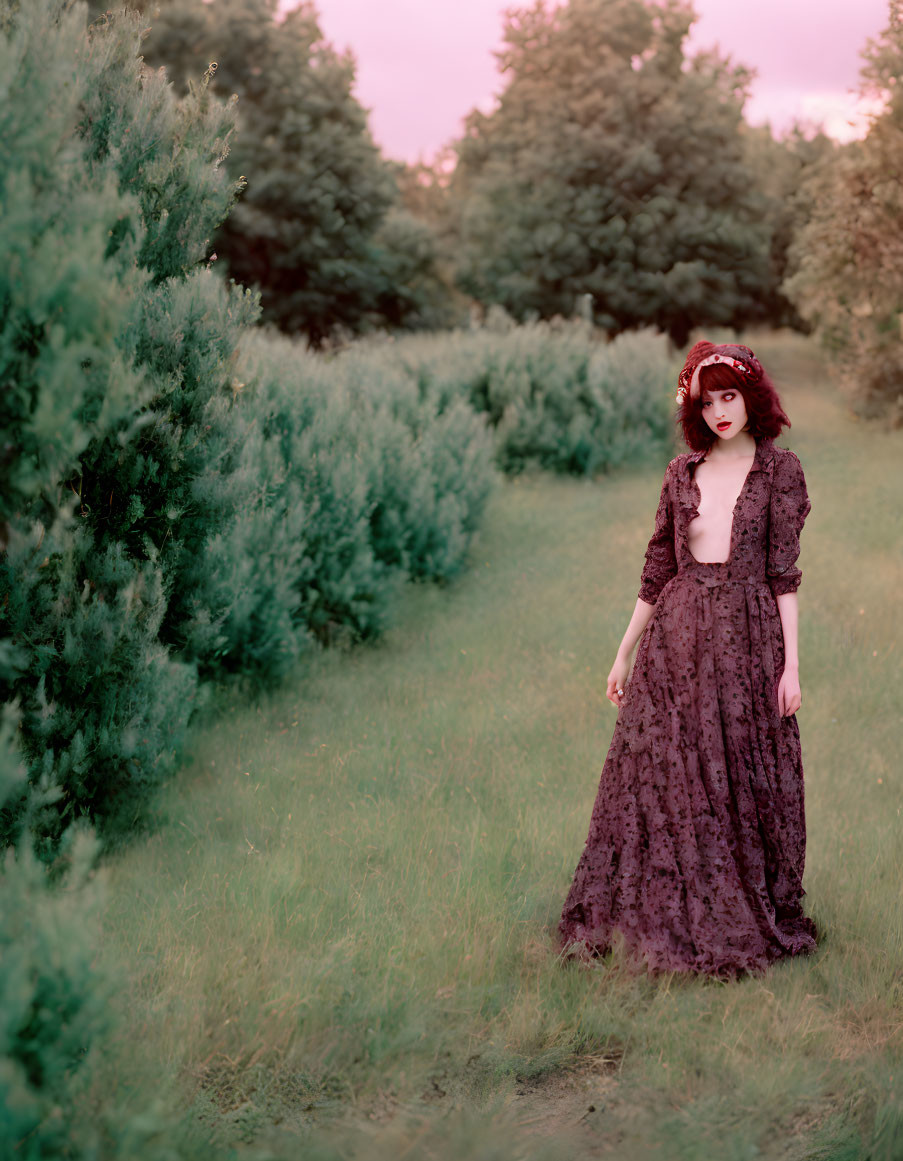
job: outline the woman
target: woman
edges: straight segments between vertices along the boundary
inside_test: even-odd
[[[797,647],[798,539],[810,507],[801,463],[794,453],[772,442],[789,421],[769,377],[749,347],[699,342],[692,348],[679,378],[679,417],[690,452],[678,455],[667,467],[634,612],[608,678],[607,695],[619,712],[594,806],[588,836],[558,927],[565,954],[588,958],[606,953],[617,939],[630,965],[649,971],[694,971],[728,979],[744,972],[759,974],[775,959],[815,951],[817,927],[802,911],[805,828],[803,773],[796,711],[801,705]],[[642,634],[632,673],[629,660]]]

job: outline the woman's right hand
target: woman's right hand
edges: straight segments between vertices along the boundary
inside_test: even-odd
[[[607,679],[606,696],[616,707],[620,708],[624,697],[629,669],[629,659],[622,658],[619,653]]]

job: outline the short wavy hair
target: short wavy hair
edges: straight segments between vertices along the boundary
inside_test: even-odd
[[[693,451],[709,451],[718,437],[705,422],[702,410],[703,394],[706,390],[729,389],[737,390],[743,397],[748,418],[747,430],[757,439],[765,437],[776,438],[784,427],[790,427],[791,423],[782,406],[776,387],[764,368],[756,381],[726,363],[716,363],[702,368],[699,374],[700,396],[694,399],[686,392],[679,406],[676,419],[681,428],[685,443]],[[718,351],[718,347],[705,341],[699,341],[688,354],[684,369],[691,369],[710,354]]]

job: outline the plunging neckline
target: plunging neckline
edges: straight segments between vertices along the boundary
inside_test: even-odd
[[[743,497],[751,475],[755,467],[759,456],[761,441],[757,440],[752,461],[742,483],[733,507],[730,526],[729,555],[725,561],[712,562],[698,560],[692,552],[689,543],[688,527],[690,522],[699,516],[699,507],[701,500],[701,490],[696,479],[696,471],[701,463],[707,462],[705,457],[696,461],[693,469],[690,473],[690,484],[695,496],[695,502],[687,519],[687,528],[685,528],[685,540],[687,551],[694,562],[703,565],[728,565],[732,562],[734,554],[734,531],[737,510]]]

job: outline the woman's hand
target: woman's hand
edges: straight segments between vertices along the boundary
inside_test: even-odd
[[[606,696],[615,705],[620,708],[622,702],[629,669],[629,659],[623,657],[619,653],[607,679]]]
[[[798,670],[794,667],[785,667],[778,687],[778,708],[781,716],[789,716],[797,712],[801,705],[801,695]]]

